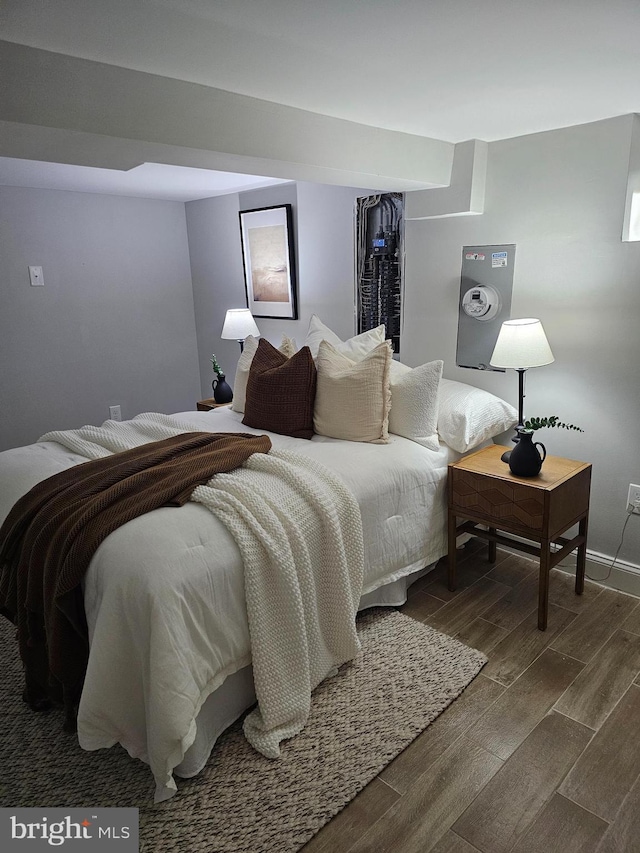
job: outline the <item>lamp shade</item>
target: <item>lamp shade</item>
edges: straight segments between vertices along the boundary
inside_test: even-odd
[[[502,325],[489,363],[493,366],[502,368],[523,369],[541,366],[552,363],[554,358],[540,320],[531,318],[505,321]]]
[[[227,311],[221,335],[221,339],[229,339],[243,341],[250,335],[260,336],[259,330],[249,309],[231,309]]]

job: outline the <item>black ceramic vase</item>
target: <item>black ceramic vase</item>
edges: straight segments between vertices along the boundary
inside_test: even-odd
[[[534,430],[523,428],[517,429],[519,440],[511,451],[509,458],[509,466],[512,473],[517,476],[524,477],[532,477],[539,474],[543,462],[546,457],[546,449],[542,443],[532,441]],[[542,451],[542,457],[538,450],[538,446]]]
[[[233,398],[233,393],[230,386],[225,379],[225,374],[220,373],[213,381],[212,384],[214,400],[218,403],[230,403]]]

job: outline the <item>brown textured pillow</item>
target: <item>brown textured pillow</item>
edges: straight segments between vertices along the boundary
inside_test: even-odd
[[[313,417],[316,388],[316,370],[309,347],[305,346],[289,359],[264,339],[260,339],[257,350],[252,360],[247,384],[244,417],[242,423],[248,426],[294,437],[309,439],[313,436]]]

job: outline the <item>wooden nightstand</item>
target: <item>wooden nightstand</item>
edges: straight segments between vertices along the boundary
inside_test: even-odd
[[[492,445],[449,465],[448,488],[448,580],[451,591],[456,589],[456,537],[466,531],[489,541],[489,561],[496,562],[496,544],[507,545],[515,549],[538,556],[540,560],[538,622],[540,630],[546,630],[550,570],[577,547],[576,594],[583,594],[591,472],[591,464],[547,455],[539,476],[528,478],[516,477],[500,458],[506,447]],[[560,536],[575,524],[579,525],[577,535],[568,541]],[[501,531],[536,542],[536,546],[497,532]],[[561,545],[559,551],[551,551],[552,543]],[[466,519],[457,527],[457,518]],[[478,525],[488,526],[488,530],[479,529]]]
[[[209,411],[221,407],[229,407],[231,403],[217,403],[214,398],[206,398],[208,399],[201,400],[197,402],[197,411]]]

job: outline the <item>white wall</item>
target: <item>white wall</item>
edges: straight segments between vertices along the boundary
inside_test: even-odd
[[[232,386],[240,350],[236,341],[221,341],[220,334],[227,308],[246,306],[238,212],[242,210],[288,203],[293,205],[299,320],[280,320],[255,318],[261,334],[278,346],[283,331],[301,346],[305,339],[311,314],[316,313],[343,338],[354,334],[354,207],[356,197],[370,191],[302,182],[280,185],[259,190],[187,203],[186,208],[201,375],[202,396],[211,396],[211,353],[215,352],[221,366]]]
[[[556,359],[552,365],[528,371],[525,415],[553,415],[584,427],[584,434],[546,429],[536,434],[551,454],[593,462],[593,473],[589,549],[613,557],[619,542],[629,482],[640,483],[640,244],[621,242],[626,189],[632,115],[596,123],[496,142],[489,146],[485,215],[413,222],[406,224],[406,288],[404,310],[403,359],[412,364],[443,357],[447,377],[480,386],[517,403],[517,377],[514,371],[498,374],[455,368],[455,359],[462,245],[517,244],[511,317],[540,317]],[[619,558],[640,565],[640,516],[630,519]]]
[[[0,449],[30,443],[50,429],[78,427],[86,423],[101,423],[109,417],[109,405],[120,404],[124,420],[142,411],[176,411],[194,409],[199,392],[194,313],[184,211],[182,203],[57,191],[4,187],[0,189]],[[28,265],[43,266],[45,287],[30,287]]]
[[[221,341],[220,334],[226,309],[246,305],[238,214],[239,210],[284,203],[293,204],[300,320],[257,320],[263,335],[277,344],[283,331],[303,343],[311,313],[316,312],[343,337],[353,334],[353,206],[359,189],[293,183],[186,204],[83,193],[3,187],[0,195],[0,449],[32,442],[49,429],[71,428],[108,419],[110,405],[120,404],[125,420],[142,411],[177,411],[193,409],[198,398],[212,396],[210,355],[214,351],[232,383],[240,348],[235,341]],[[43,265],[45,288],[29,287],[28,265]]]

